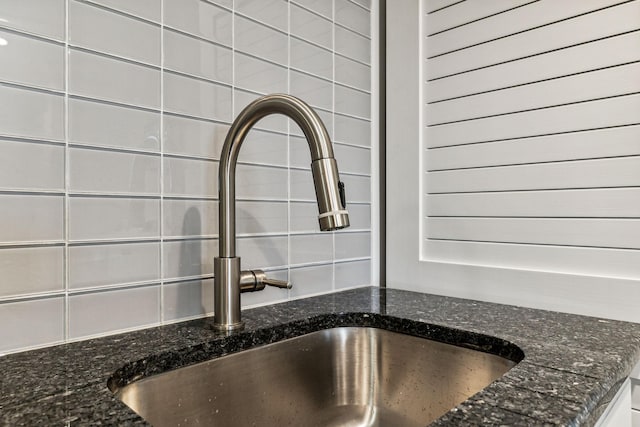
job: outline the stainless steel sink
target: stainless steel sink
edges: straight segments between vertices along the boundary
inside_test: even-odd
[[[375,328],[345,327],[320,331],[226,356],[143,379],[116,390],[120,399],[154,426],[344,426],[424,426],[488,385],[514,366],[514,362],[492,354]]]

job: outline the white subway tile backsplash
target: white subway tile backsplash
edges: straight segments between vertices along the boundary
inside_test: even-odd
[[[60,91],[64,90],[64,46],[51,42],[0,30],[0,40],[4,40],[0,49],[0,61],[2,65],[0,69],[0,81],[26,85]],[[25,55],[25,52],[32,52],[32,55]]]
[[[209,313],[213,313],[213,279],[207,279],[167,284],[163,286],[163,320],[169,321],[203,315]]]
[[[335,285],[336,289],[348,288],[358,286],[371,285],[371,260],[362,260],[364,261],[345,262],[335,263]]]
[[[134,1],[126,0],[92,0],[93,3],[97,3],[116,10],[139,17],[150,21],[159,22],[161,18],[161,0],[138,0]]]
[[[333,106],[333,86],[331,82],[315,77],[295,71],[290,71],[290,94],[298,97],[304,100],[313,107],[321,108],[329,111]]]
[[[128,194],[160,194],[160,157],[152,154],[138,154],[134,153],[71,147],[69,151],[69,189],[74,192],[90,192]]]
[[[297,69],[329,79],[333,78],[333,56],[330,51],[319,47],[299,39],[290,38],[290,64],[292,68]]]
[[[69,90],[71,94],[155,109],[160,108],[160,71],[150,67],[122,61],[108,57],[77,50],[71,49],[69,53]]]
[[[0,0],[0,98],[7,101],[0,104],[0,235],[0,268],[8,284],[0,289],[0,325],[37,322],[40,326],[27,334],[0,326],[0,353],[211,314],[213,307],[213,259],[218,253],[218,160],[231,121],[244,107],[264,93],[290,93],[310,103],[339,144],[334,145],[342,180],[346,182],[352,228],[345,233],[319,233],[308,144],[297,124],[282,115],[265,116],[248,135],[238,156],[236,195],[237,250],[244,268],[265,268],[271,277],[296,281],[293,291],[271,288],[242,296],[243,307],[277,302],[370,281],[370,260],[365,250],[370,239],[371,215],[370,107],[371,95],[369,20],[368,1],[273,0]]]
[[[269,60],[279,64],[286,64],[288,56],[288,40],[287,35],[283,33],[249,19],[236,15],[234,23],[234,42],[236,50]]]
[[[288,5],[286,0],[235,0],[234,6],[236,11],[253,19],[277,28],[286,32],[288,25],[287,19],[288,13]]]
[[[217,235],[218,231],[218,202],[210,200],[170,199],[163,199],[163,236],[168,237],[189,237],[212,236]]]
[[[69,142],[78,144],[159,152],[160,148],[160,113],[87,100],[70,98],[68,102]]]
[[[0,248],[0,269],[3,283],[0,289],[0,298],[4,297],[24,295],[39,293],[60,291],[64,290],[64,271],[63,267],[64,257],[64,248],[59,246],[46,246],[44,247],[12,247]]]
[[[64,174],[65,151],[64,146],[56,144],[34,143],[0,139],[0,189],[11,190],[11,189],[64,191]]]
[[[174,279],[198,277],[209,275],[213,275],[213,258],[218,254],[218,243],[217,239],[190,239],[185,240],[179,240],[165,241],[163,244],[163,279]]]
[[[291,264],[303,264],[312,262],[327,261],[331,261],[333,257],[333,235],[330,233],[322,233],[318,232],[317,234],[294,235],[290,236],[290,258]]]
[[[63,41],[65,33],[65,0],[2,0],[0,3],[0,26],[6,27],[52,38]]]
[[[255,92],[267,94],[270,93],[282,93],[287,91],[287,68],[240,53],[235,53],[235,78],[234,83],[236,87]]]
[[[196,0],[164,0],[164,23],[168,26],[220,44],[231,46],[232,38],[232,17],[231,12],[204,1]]]
[[[69,297],[69,338],[74,339],[96,335],[107,332],[149,326],[158,324],[160,320],[160,290],[159,286],[146,287],[115,290],[111,291],[73,295]]]
[[[366,257],[371,257],[371,236],[370,232],[348,232],[346,233],[336,233],[335,238],[335,257],[338,259],[344,259]]]
[[[333,272],[334,266],[330,264],[328,265],[294,268],[291,269],[291,282],[293,286],[289,293],[293,297],[303,297],[303,296],[329,292],[333,289]]]
[[[64,340],[64,298],[60,297],[39,299],[16,302],[0,303],[0,353],[17,349],[59,343]],[[23,327],[16,327],[16,325],[37,325],[37,327],[29,327],[27,333]]]
[[[371,41],[367,38],[350,30],[337,26],[335,28],[335,51],[340,54],[349,58],[362,62],[369,65],[371,61],[371,48],[370,50]]]
[[[335,18],[336,22],[350,29],[366,36],[370,36],[371,30],[371,15],[369,11],[362,8],[348,0],[335,0]]]
[[[292,35],[322,46],[329,49],[333,49],[333,26],[330,20],[322,18],[311,12],[292,3],[290,7],[290,31]]]
[[[231,121],[231,88],[210,82],[175,74],[165,73],[163,85],[164,87],[164,107],[167,111],[212,120],[216,120]]]
[[[64,225],[64,197],[56,195],[26,195],[0,194],[0,242],[32,242],[61,241],[64,237],[63,229]]]
[[[159,26],[136,19],[90,4],[71,0],[69,4],[69,44],[154,65],[160,65],[160,30]]]
[[[174,31],[165,29],[164,32],[164,66],[166,69],[193,75],[202,78],[229,84],[231,84],[233,79],[232,68],[232,52],[230,48],[221,46]]]
[[[72,197],[69,200],[69,239],[73,241],[153,238],[158,236],[160,231],[160,201],[156,199],[144,198],[137,199],[127,198]]]
[[[217,197],[217,185],[218,163],[209,160],[205,160],[165,157],[164,160],[164,194],[172,196],[199,197]]]
[[[160,276],[160,242],[146,242],[128,243],[82,245],[69,247],[69,289],[79,289],[140,282],[158,281]]]
[[[371,8],[371,0],[351,0],[354,2],[370,10]]]
[[[64,136],[64,97],[60,95],[5,86],[0,84],[0,99],[12,101],[0,103],[0,135],[55,140],[62,140]]]

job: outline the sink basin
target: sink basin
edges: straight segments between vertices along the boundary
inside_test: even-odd
[[[515,362],[492,354],[380,329],[360,327],[343,327],[319,331],[163,373],[136,381],[116,391],[120,399],[154,426],[179,426],[202,425],[225,426],[424,426],[488,385],[514,366]]]

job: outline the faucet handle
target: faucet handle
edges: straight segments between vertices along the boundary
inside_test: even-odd
[[[290,282],[267,278],[265,272],[261,270],[247,270],[240,273],[240,292],[251,292],[263,290],[266,285],[272,286],[284,289],[291,289],[292,285]]]

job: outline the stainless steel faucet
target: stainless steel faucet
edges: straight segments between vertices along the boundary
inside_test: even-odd
[[[285,288],[291,288],[290,282],[268,279],[262,270],[241,271],[240,258],[236,256],[235,203],[235,171],[240,148],[246,136],[255,123],[267,115],[279,113],[291,118],[300,126],[308,142],[312,160],[311,166],[319,212],[319,226],[322,231],[330,231],[348,227],[349,221],[343,184],[340,180],[331,142],[325,127],[316,113],[303,101],[293,96],[282,94],[274,94],[261,97],[250,104],[240,113],[231,126],[225,140],[220,159],[219,172],[219,256],[214,259],[214,328],[225,331],[243,328],[240,312],[240,292],[262,290],[267,285]]]

